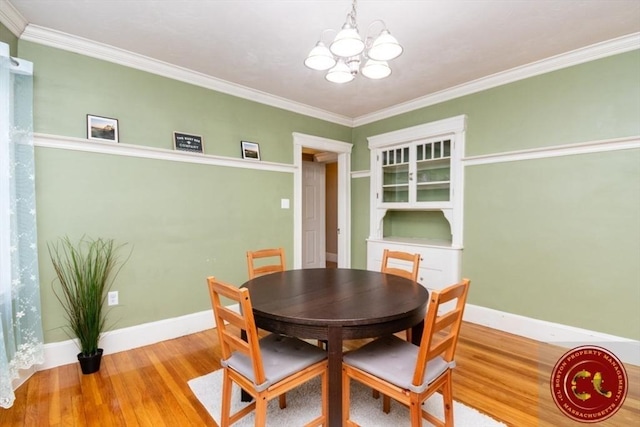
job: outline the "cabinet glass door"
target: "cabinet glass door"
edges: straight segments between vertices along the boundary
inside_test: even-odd
[[[382,202],[386,203],[409,202],[409,146],[382,151]]]
[[[447,139],[427,142],[421,142],[416,145],[416,202],[429,202],[450,201],[451,147],[451,140]]]

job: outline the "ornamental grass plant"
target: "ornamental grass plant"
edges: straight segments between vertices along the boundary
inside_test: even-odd
[[[107,294],[124,263],[120,263],[118,252],[122,246],[115,246],[114,239],[94,239],[82,237],[76,245],[67,237],[63,237],[55,244],[47,246],[57,276],[52,285],[54,293],[64,309],[67,321],[67,330],[70,336],[78,338],[81,353],[85,356],[90,356],[98,353],[99,340],[106,327],[106,304]]]

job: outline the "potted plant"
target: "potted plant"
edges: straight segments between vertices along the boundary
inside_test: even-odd
[[[46,245],[57,276],[52,285],[54,293],[64,309],[68,323],[67,327],[69,335],[78,339],[80,352],[77,356],[84,375],[99,371],[103,349],[98,347],[100,338],[105,329],[106,313],[105,307],[108,291],[124,263],[119,263],[117,253],[120,248],[115,246],[113,239],[101,239],[81,238],[77,245],[73,244],[69,238],[60,238],[56,245]]]

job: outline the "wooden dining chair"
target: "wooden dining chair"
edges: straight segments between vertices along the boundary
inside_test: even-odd
[[[392,335],[377,339],[350,353],[343,356],[343,424],[347,426],[358,425],[349,420],[350,391],[350,380],[353,379],[377,390],[385,396],[384,411],[389,413],[390,397],[409,407],[411,427],[422,426],[422,417],[437,426],[453,427],[452,371],[455,367],[454,357],[470,282],[467,278],[441,291],[432,291],[430,298],[430,303],[425,320],[425,328],[420,347]],[[444,414],[444,422],[422,409],[422,403],[438,390],[443,396]],[[456,302],[443,307],[447,303],[455,300]]]
[[[420,262],[420,254],[415,254],[398,251],[392,251],[388,249],[384,249],[381,267],[381,272],[400,276],[414,281],[418,281],[418,273]],[[400,268],[399,265],[403,265],[408,268]],[[395,261],[397,262],[393,265],[389,264]]]
[[[286,270],[286,262],[284,248],[271,248],[252,251],[246,251],[249,277],[250,280],[256,277],[276,272],[280,272]]]
[[[393,251],[385,249],[383,253],[383,257],[381,265],[381,272],[384,273],[392,274],[403,277],[416,282],[418,281],[418,276],[420,261],[420,254],[414,254],[398,251]],[[411,341],[411,329],[406,329],[406,337],[407,341]],[[405,265],[407,269],[400,268],[400,265]]]
[[[260,276],[277,272],[281,272],[286,270],[286,262],[284,248],[274,248],[272,249],[265,249],[254,251],[247,251],[246,255],[247,257],[249,280]],[[326,349],[326,341],[318,340],[316,345],[320,348]],[[274,261],[275,257],[279,260]]]
[[[251,301],[248,289],[238,288],[210,277],[207,279],[222,355],[223,376],[221,426],[229,426],[255,410],[255,426],[266,426],[267,404],[272,398],[283,396],[288,391],[318,376],[321,376],[322,400],[322,414],[310,422],[307,426],[316,426],[325,425],[327,421],[328,391],[328,365],[326,352],[310,344],[296,338],[275,334],[271,334],[259,339],[254,320]],[[235,383],[254,398],[253,402],[231,415],[232,383]],[[240,313],[221,305],[222,296],[240,305]],[[240,339],[236,330],[229,330],[228,325],[246,331],[247,341]]]

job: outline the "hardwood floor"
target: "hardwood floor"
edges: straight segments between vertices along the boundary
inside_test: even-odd
[[[82,376],[78,363],[38,372],[16,391],[16,402],[11,409],[0,409],[0,426],[215,426],[214,422],[189,389],[187,381],[220,368],[219,359],[220,351],[215,330],[210,330],[128,351],[105,356],[99,373]],[[454,373],[454,398],[514,427],[583,425],[571,421],[559,412],[550,396],[549,377],[554,365],[566,350],[465,322],[462,329],[456,357],[458,365]],[[640,367],[626,365],[629,391],[622,409],[613,417],[597,426],[631,426],[640,424]],[[358,346],[358,342],[350,342],[350,346]]]

